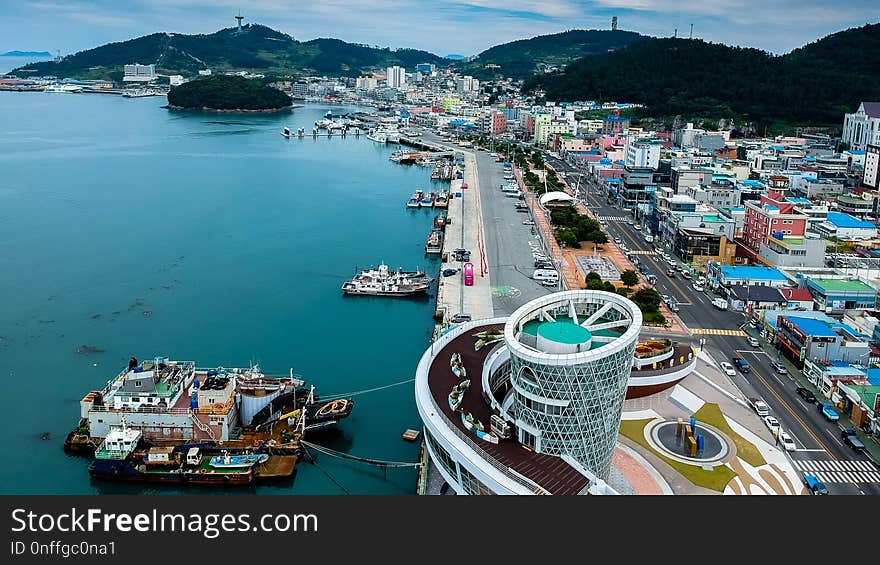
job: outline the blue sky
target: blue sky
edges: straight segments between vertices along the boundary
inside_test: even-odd
[[[0,43],[0,50],[59,50],[65,54],[158,31],[189,33],[209,33],[235,24],[233,17],[239,8],[246,21],[264,24],[303,40],[319,37],[333,37],[353,42],[392,47],[415,47],[443,55],[451,53],[473,55],[495,44],[570,29],[608,29],[612,15],[618,16],[619,28],[656,36],[672,36],[676,27],[679,37],[687,36],[693,23],[695,36],[714,42],[756,47],[780,54],[838,30],[880,21],[875,0],[701,0],[697,2],[682,0],[463,0],[448,2],[437,0],[163,0],[0,0],[4,20]]]

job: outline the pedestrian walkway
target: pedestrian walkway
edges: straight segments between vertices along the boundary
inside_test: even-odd
[[[744,331],[740,330],[704,328],[700,328],[688,327],[692,334],[699,335],[720,335],[729,336],[746,337],[747,335]]]
[[[797,470],[814,475],[823,482],[830,483],[851,483],[855,484],[866,483],[880,483],[880,472],[871,462],[859,460],[837,460],[833,461],[823,460],[793,460],[793,465]]]

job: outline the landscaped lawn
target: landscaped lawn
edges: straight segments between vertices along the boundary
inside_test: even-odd
[[[620,426],[620,433],[637,443],[659,457],[695,485],[722,493],[725,487],[737,474],[725,465],[716,466],[710,471],[704,470],[701,466],[684,463],[674,460],[660,453],[649,444],[644,436],[644,428],[652,419],[645,419],[641,420],[622,420]]]
[[[714,403],[706,403],[693,415],[697,420],[704,422],[720,430],[731,438],[735,443],[737,450],[737,456],[745,461],[754,467],[758,467],[767,464],[765,460],[756,446],[739,435],[734,432],[724,417],[718,405]]]

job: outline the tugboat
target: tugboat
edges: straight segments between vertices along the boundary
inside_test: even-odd
[[[383,263],[376,269],[366,269],[342,285],[342,291],[348,295],[397,296],[412,296],[427,293],[433,279],[428,277],[412,278],[401,272],[391,272],[387,265]]]

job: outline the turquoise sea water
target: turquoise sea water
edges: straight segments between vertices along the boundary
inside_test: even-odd
[[[134,356],[140,359],[161,354],[207,366],[246,366],[257,360],[265,371],[285,373],[292,367],[326,395],[362,390],[409,379],[431,336],[433,298],[421,300],[344,297],[339,287],[355,268],[378,263],[436,271],[438,265],[424,256],[424,243],[434,215],[426,210],[407,210],[403,204],[416,188],[441,188],[430,181],[430,169],[397,165],[387,159],[395,146],[382,146],[365,139],[286,139],[279,135],[282,126],[309,128],[329,108],[311,105],[286,114],[238,115],[175,112],[162,109],[165,98],[126,99],[116,96],[0,92],[0,376],[3,380],[4,463],[0,468],[0,493],[176,493],[183,489],[89,482],[86,458],[68,457],[61,451],[64,437],[78,419],[80,397],[90,389],[99,389]],[[356,397],[354,412],[337,433],[320,439],[330,448],[380,460],[416,461],[419,446],[401,441],[403,430],[420,426],[410,384]],[[342,494],[334,480],[351,493],[401,494],[415,492],[415,470],[389,470],[386,480],[379,470],[319,455],[318,466],[300,463],[294,483],[231,492]],[[76,348],[87,344],[105,351],[83,356]],[[214,492],[189,487],[186,492]]]

